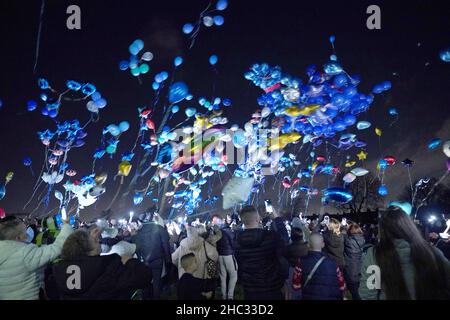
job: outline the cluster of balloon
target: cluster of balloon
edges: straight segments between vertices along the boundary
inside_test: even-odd
[[[393,166],[396,164],[396,158],[392,156],[385,156],[383,159],[379,160],[378,164],[377,165],[377,169],[379,173],[379,178],[381,182],[381,186],[378,189],[378,193],[379,195],[384,197],[384,196],[388,195],[388,189],[386,185],[384,183],[385,172],[388,167]]]
[[[215,14],[220,11],[224,11],[228,6],[227,0],[218,0],[214,9],[210,10],[210,3],[205,10],[201,13],[197,22],[193,24],[191,23],[187,23],[183,25],[182,30],[184,34],[190,34],[191,42],[189,48],[190,50],[193,46],[203,24],[206,27],[211,27],[215,25],[218,26],[222,26],[224,23],[224,17],[221,15]]]
[[[447,48],[440,51],[440,56],[441,60],[447,63],[449,63],[450,61],[450,48]]]
[[[106,172],[96,176],[94,174],[82,177],[80,180],[73,181],[68,181],[63,185],[65,190],[71,195],[67,200],[67,204],[71,199],[76,198],[78,201],[78,211],[95,203],[98,199],[106,190],[103,184],[106,182],[107,176]],[[63,202],[61,193],[57,194],[55,191],[55,197],[61,201],[61,203]]]
[[[139,58],[138,54],[144,49],[144,41],[140,39],[136,39],[129,47],[129,52],[131,55],[129,60],[122,60],[119,64],[119,68],[121,71],[125,71],[129,69],[131,74],[136,77],[149,73],[150,68],[147,62],[153,61],[153,53],[148,51],[143,53]]]
[[[12,172],[8,172],[5,178],[5,183],[2,185],[0,185],[0,200],[1,200],[5,197],[6,193],[6,187],[9,182],[13,179],[14,175],[14,173]]]
[[[266,63],[253,65],[250,71],[245,74],[245,78],[251,81],[257,86],[264,90],[265,94],[258,99],[258,104],[263,108],[263,112],[267,117],[273,114],[279,129],[284,135],[293,133],[305,135],[304,141],[310,142],[315,146],[322,144],[325,139],[334,137],[336,133],[341,132],[357,124],[357,115],[368,110],[374,99],[372,94],[359,93],[357,88],[360,83],[359,76],[349,76],[338,61],[336,56],[332,55],[329,61],[323,65],[323,69],[319,70],[315,65],[307,67],[308,82],[304,83],[299,79],[283,73],[280,67],[271,67]],[[390,83],[386,81],[381,85],[376,86],[374,93],[380,93],[391,88]],[[369,123],[360,123],[358,128],[363,129],[369,127]],[[348,147],[345,143],[342,147]]]
[[[38,87],[41,89],[40,98],[44,105],[41,109],[41,114],[55,119],[59,113],[61,105],[63,99],[69,101],[78,101],[85,100],[92,96],[93,100],[88,103],[87,107],[89,111],[96,113],[107,105],[107,101],[101,97],[100,93],[98,93],[94,84],[90,83],[83,83],[73,80],[66,81],[66,89],[64,92],[60,93],[56,90],[52,88],[47,80],[43,78],[38,78]],[[32,99],[27,102],[27,110],[31,112],[38,108],[38,103]],[[68,97],[67,94],[76,94],[80,97]]]
[[[126,121],[122,121],[117,125],[111,124],[104,128],[102,134],[101,147],[96,149],[94,155],[94,159],[99,159],[103,157],[107,153],[112,157],[116,153],[118,145],[120,141],[120,136],[125,132],[129,130],[130,124]]]
[[[23,165],[30,168],[30,170],[32,174],[33,177],[34,175],[34,173],[32,167],[32,159],[29,157],[25,157],[23,160]]]

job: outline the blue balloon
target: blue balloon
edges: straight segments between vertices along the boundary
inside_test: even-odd
[[[32,159],[30,157],[26,157],[25,159],[24,157],[23,164],[26,166],[31,166],[32,162]]]
[[[138,46],[137,45],[133,43],[133,44],[129,46],[129,50],[130,54],[135,55],[137,55],[139,52],[140,51]]]
[[[428,149],[433,150],[435,149],[441,144],[441,140],[438,138],[436,138],[432,140],[428,145]]]
[[[108,131],[111,135],[116,136],[120,135],[121,131],[119,127],[115,125],[109,125],[108,127]]]
[[[45,102],[46,102],[48,98],[46,94],[45,93],[41,93],[40,96],[41,100]]]
[[[80,90],[82,86],[79,82],[71,80],[67,81],[66,84],[67,88],[73,91],[78,91]]]
[[[340,203],[347,203],[353,199],[353,195],[347,190],[342,188],[336,187],[331,187],[333,188],[328,188],[323,191],[324,196],[326,199],[334,201]]]
[[[129,66],[129,62],[126,60],[122,60],[124,61],[120,61],[119,65],[119,69],[122,71],[126,71],[127,70]]]
[[[172,113],[174,114],[178,112],[179,110],[179,106],[175,105],[174,105],[171,110]]]
[[[104,98],[101,98],[99,99],[94,102],[95,106],[96,106],[100,109],[104,108],[105,106],[106,108],[107,102]]]
[[[209,63],[213,66],[218,62],[218,58],[217,55],[211,55],[209,59]]]
[[[180,102],[186,98],[188,94],[188,89],[187,85],[183,82],[176,82],[171,85],[169,91],[169,101],[171,104]]]
[[[196,110],[195,108],[187,108],[185,111],[185,113],[187,117],[191,117],[195,115],[197,111]]]
[[[125,132],[130,128],[130,124],[126,121],[124,121],[119,124],[119,128],[121,132]]]
[[[182,31],[183,29],[183,33],[188,34],[192,32],[194,28],[194,26],[192,24],[188,23],[184,25]]]
[[[389,114],[392,116],[398,115],[398,113],[396,109],[394,108],[390,108],[389,110]]]
[[[388,167],[388,162],[385,160],[383,159],[379,161],[379,165],[380,169],[384,170],[385,169]]]
[[[344,124],[345,122],[346,126],[351,126],[355,124],[356,122],[356,117],[353,115],[346,115],[344,119]]]
[[[388,194],[388,190],[386,186],[385,185],[381,185],[378,190],[378,194],[382,196],[386,196]]]
[[[348,83],[348,79],[346,75],[344,74],[340,74],[336,76],[333,81],[334,85],[339,88],[344,86]]]
[[[230,106],[232,105],[232,101],[230,99],[226,98],[222,100],[222,102],[224,106]]]
[[[91,95],[96,92],[96,88],[93,84],[87,83],[83,85],[81,91],[82,89],[82,93],[86,95]]]
[[[41,114],[45,116],[48,116],[49,112],[49,110],[45,107],[44,106],[41,110]]]
[[[34,111],[37,107],[37,103],[33,100],[31,100],[27,102],[27,110],[31,112],[32,111]]]
[[[1,200],[5,197],[6,193],[6,189],[4,185],[0,185],[0,200]]]
[[[133,45],[135,45],[138,49],[138,51],[141,51],[144,47],[144,41],[140,39],[136,39],[133,43]]]
[[[47,80],[43,78],[39,78],[38,81],[38,85],[40,89],[45,90],[49,88],[50,87],[48,82]]]
[[[335,36],[333,35],[332,34],[329,38],[330,43],[334,43],[335,41]]]
[[[220,11],[222,11],[226,9],[228,5],[228,4],[227,0],[219,0],[216,5],[216,9]]]
[[[442,61],[446,62],[450,62],[450,48],[447,48],[441,51],[440,52],[440,57]]]
[[[91,97],[92,101],[94,101],[94,102],[101,99],[102,97],[100,93],[101,92],[95,92]]]
[[[156,91],[157,90],[158,90],[160,86],[159,83],[155,82],[153,82],[152,85],[152,89]]]
[[[180,66],[183,62],[183,58],[179,56],[174,59],[174,63],[175,67],[176,67]]]
[[[143,199],[143,197],[142,193],[136,193],[133,198],[134,205],[138,205],[142,203]]]
[[[224,24],[224,20],[223,16],[217,15],[219,16],[214,16],[213,20],[215,25],[220,26]]]

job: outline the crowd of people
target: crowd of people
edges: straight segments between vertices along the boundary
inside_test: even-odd
[[[210,216],[204,221],[165,221],[153,208],[131,220],[101,219],[90,224],[77,222],[75,226],[64,220],[59,227],[52,218],[31,222],[10,215],[0,220],[0,300],[67,300],[126,299],[231,300],[235,299],[254,300],[343,300],[450,299],[450,264],[448,258],[448,240],[424,237],[412,219],[399,208],[392,207],[380,214],[378,225],[359,225],[355,222],[323,216],[315,219],[305,219],[301,214],[292,216],[273,213],[262,216],[254,206],[245,206],[236,214]]]

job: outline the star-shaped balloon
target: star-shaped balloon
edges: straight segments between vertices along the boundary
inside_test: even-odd
[[[405,167],[412,167],[412,166],[414,162],[414,161],[411,160],[407,158],[408,159],[403,160],[402,163]]]
[[[361,149],[360,153],[357,154],[358,159],[361,160],[366,160],[368,153],[362,150]]]

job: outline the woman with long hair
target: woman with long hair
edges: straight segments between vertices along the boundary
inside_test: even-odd
[[[331,258],[335,260],[337,264],[341,271],[343,271],[345,263],[344,258],[344,237],[340,229],[341,225],[339,221],[335,218],[331,218],[328,226],[328,230],[323,234],[325,245],[324,252]]]
[[[348,288],[352,296],[352,300],[360,300],[359,294],[358,292],[363,249],[365,242],[362,230],[359,225],[355,223],[351,223],[348,229],[344,244],[344,256],[345,262],[344,275],[346,282]]]
[[[411,218],[400,209],[391,207],[381,215],[379,222],[379,241],[375,246],[368,249],[363,261],[359,291],[362,300],[376,299],[399,300],[422,300],[449,299],[450,279],[450,264],[440,251],[432,247],[422,236]]]

